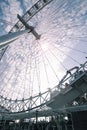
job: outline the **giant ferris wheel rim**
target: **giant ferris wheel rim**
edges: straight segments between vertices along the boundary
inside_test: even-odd
[[[33,97],[32,95],[30,98],[26,98],[25,100],[24,98],[21,98],[21,100],[20,99],[15,99],[16,100],[10,99],[10,98],[3,98],[3,96],[1,97],[7,101],[14,101],[14,102],[25,101],[29,99],[35,98],[40,96],[40,94],[44,95],[45,92],[43,93],[44,92],[40,93],[37,95]],[[65,45],[61,45],[59,44],[59,46],[65,46],[66,48],[69,48],[72,49],[73,48]],[[51,55],[54,55],[54,57],[56,58],[55,55],[53,54],[53,52],[50,51]],[[66,53],[61,50],[59,51],[63,53]],[[75,49],[73,49],[77,51],[78,50],[79,51],[78,49],[77,50]],[[44,49],[47,49],[43,47]],[[50,66],[53,69],[52,66]],[[49,92],[49,91],[46,91],[46,92]],[[37,45],[38,43],[36,43]],[[70,57],[70,55],[68,55]],[[73,59],[75,61],[75,59]],[[49,63],[49,60],[48,60]],[[14,27],[15,28],[15,26]],[[73,58],[71,57],[71,58]],[[33,6],[34,7],[34,6]],[[23,17],[24,17],[24,16]],[[17,22],[18,23],[18,22]],[[14,30],[14,29],[13,29]],[[56,48],[56,47],[55,48]],[[81,52],[82,53],[82,52]],[[66,68],[65,68],[66,69]],[[53,70],[54,71],[54,70]],[[56,75],[56,74],[55,74]]]

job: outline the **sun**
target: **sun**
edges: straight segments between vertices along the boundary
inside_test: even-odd
[[[41,43],[41,47],[43,51],[47,51],[49,48],[49,44],[47,43],[43,43],[42,45]]]
[[[47,38],[46,40],[44,36],[41,36],[41,38],[39,42],[41,47],[41,48],[44,52],[49,51],[50,47],[50,44],[48,40],[47,42]]]

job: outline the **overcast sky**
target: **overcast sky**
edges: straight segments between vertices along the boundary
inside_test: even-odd
[[[8,98],[12,97],[13,99],[18,98],[22,98],[22,97],[26,98],[30,96],[46,90],[47,88],[56,86],[68,69],[78,65],[78,66],[86,61],[87,51],[87,0],[53,0],[53,1],[31,19],[29,22],[41,36],[40,40],[36,40],[32,34],[33,33],[24,35],[23,37],[10,45],[2,59],[0,63],[0,84],[1,94],[7,96],[8,96]],[[17,14],[23,15],[35,2],[35,0],[0,0],[0,36],[1,35],[8,33],[14,24],[18,21],[17,16]],[[1,21],[2,20],[7,20],[5,21]]]

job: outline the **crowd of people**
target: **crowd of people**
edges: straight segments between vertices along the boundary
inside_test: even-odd
[[[66,130],[66,128],[65,128],[67,124],[67,123],[62,120],[61,121],[60,123],[58,119],[59,118],[54,118],[52,117],[49,121],[45,120],[39,121],[30,121],[32,120],[27,121],[27,122],[23,120],[18,122],[12,121],[2,121],[0,124],[0,130]]]

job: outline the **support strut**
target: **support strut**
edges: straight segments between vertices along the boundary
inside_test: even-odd
[[[30,30],[30,32],[37,38],[35,39],[40,39],[41,35],[40,35],[35,31],[34,27],[33,27],[28,24],[27,23],[18,13],[17,17],[22,23],[25,27],[25,28]]]
[[[29,32],[29,29],[25,29],[27,30],[23,30],[16,32],[5,34],[7,35],[0,36],[0,50],[6,47],[11,43],[17,39],[24,34]]]

